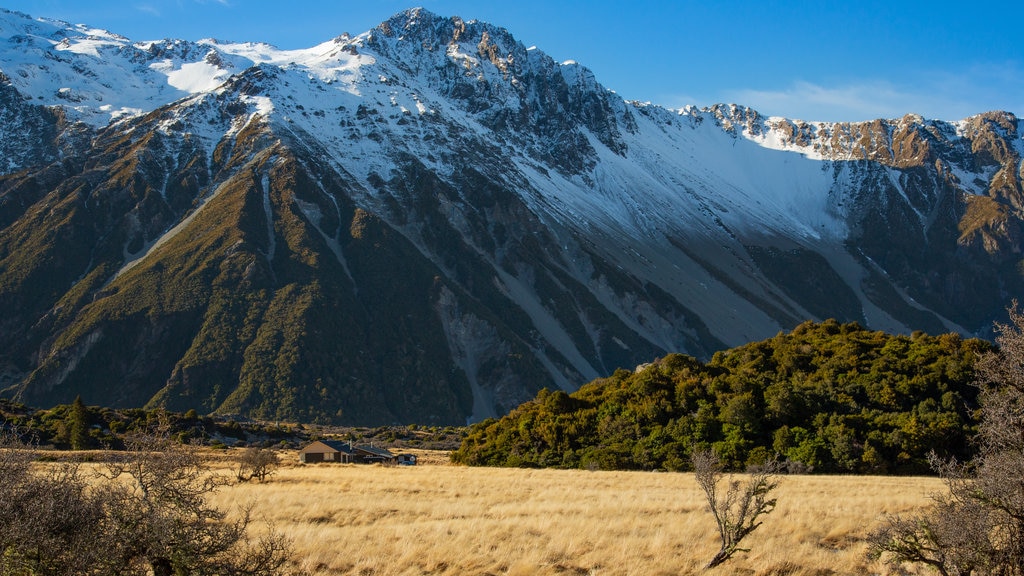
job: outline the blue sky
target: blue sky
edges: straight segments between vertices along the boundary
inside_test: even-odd
[[[449,0],[277,0],[0,0],[0,6],[32,14],[92,25],[141,41],[169,37],[193,40],[207,37],[240,41],[265,41],[283,48],[309,47],[345,32],[361,34],[400,10],[418,5],[441,15],[483,20],[506,28],[524,44],[536,46],[558,60],[575,60],[592,69],[600,82],[624,97],[674,107],[731,102],[751,106],[764,114],[809,120],[856,121],[918,113],[928,118],[953,120],[996,108],[1024,114],[1024,2],[977,0],[971,2],[867,1],[816,2],[746,1],[723,2],[590,0],[520,0],[496,2]]]

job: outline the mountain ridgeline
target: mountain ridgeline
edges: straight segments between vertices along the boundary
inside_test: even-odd
[[[397,423],[458,424],[506,414],[544,388],[570,392],[589,381],[676,351],[707,360],[713,353],[827,317],[897,333],[986,335],[1014,295],[1023,294],[1021,121],[1010,112],[990,112],[952,123],[909,116],[863,123],[811,123],[764,116],[734,104],[676,110],[623,100],[577,63],[558,63],[493,25],[416,10],[403,12],[365,34],[340,36],[306,50],[283,51],[264,44],[168,40],[141,43],[95,29],[0,10],[0,386],[3,395],[31,405],[67,404],[78,395],[88,404],[246,415],[263,419],[372,425]]]

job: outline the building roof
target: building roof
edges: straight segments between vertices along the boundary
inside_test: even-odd
[[[371,445],[352,445],[350,442],[338,440],[319,440],[311,443],[301,449],[300,453],[304,454],[309,453],[324,453],[331,452],[348,454],[350,455],[358,453],[365,457],[385,459],[392,459],[396,456],[388,450],[384,448]]]
[[[354,447],[355,452],[356,451],[362,452],[374,457],[385,458],[390,459],[395,457],[389,450],[371,445],[359,445]]]
[[[299,453],[315,453],[338,452],[347,454],[351,454],[353,450],[350,443],[337,440],[319,440],[311,443],[301,449]]]

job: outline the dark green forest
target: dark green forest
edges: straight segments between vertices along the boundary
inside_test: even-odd
[[[686,470],[693,450],[711,447],[731,469],[742,469],[776,458],[791,472],[910,474],[929,473],[928,453],[968,460],[974,453],[972,441],[978,418],[977,390],[974,386],[974,365],[980,353],[991,350],[991,343],[954,334],[901,336],[866,330],[857,323],[820,322],[806,322],[787,333],[715,354],[706,364],[686,355],[672,354],[632,372],[620,369],[611,376],[591,382],[574,393],[544,390],[506,416],[473,425],[452,460],[469,465],[603,469]]]

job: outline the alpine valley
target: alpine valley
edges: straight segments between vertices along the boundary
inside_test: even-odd
[[[623,100],[578,63],[559,63],[495,26],[414,8],[359,36],[343,35],[308,49],[287,52],[265,44],[169,40],[138,42],[101,30],[0,10],[0,391],[36,407],[83,400],[111,407],[145,406],[305,422],[459,424],[505,413],[545,388],[571,390],[593,379],[676,351],[707,359],[714,351],[770,336],[808,319],[854,321],[876,330],[987,336],[1014,296],[1024,295],[1024,204],[1021,121],[1010,112],[989,112],[954,122],[914,117],[858,123],[814,123],[771,117],[734,104],[678,110]]]

